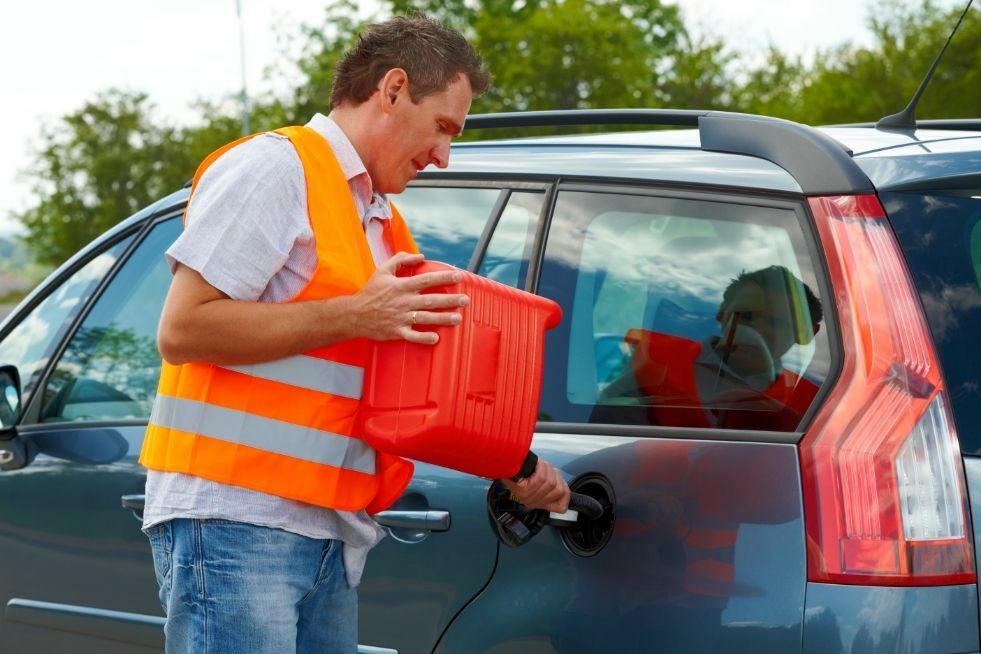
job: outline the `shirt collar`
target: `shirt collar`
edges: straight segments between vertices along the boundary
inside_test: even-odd
[[[327,116],[317,113],[306,125],[325,138],[332,149],[346,179],[352,187],[352,191],[359,196],[365,207],[363,220],[366,224],[371,218],[391,219],[391,208],[386,195],[374,192],[371,179],[364,164],[350,140],[337,123]]]

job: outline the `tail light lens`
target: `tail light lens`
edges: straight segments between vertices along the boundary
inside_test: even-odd
[[[840,321],[844,358],[841,376],[800,444],[805,503],[809,580],[822,582],[882,585],[932,585],[976,582],[962,461],[936,355],[916,292],[883,210],[875,196],[812,197],[809,201],[829,263],[829,270]]]

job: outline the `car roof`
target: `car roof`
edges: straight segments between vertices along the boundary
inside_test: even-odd
[[[761,155],[703,150],[700,129],[658,129],[480,141],[454,144],[450,168],[443,173],[424,173],[421,178],[437,177],[443,174],[499,177],[519,175],[624,180],[659,181],[671,183],[701,184],[797,193],[814,193],[812,188],[803,189],[799,179],[783,167]],[[877,190],[936,184],[961,184],[981,172],[981,130],[978,121],[966,121],[951,128],[926,127],[913,131],[876,129],[873,125],[832,126],[813,129],[775,119],[764,119],[776,125],[790,124],[828,137],[845,150]],[[733,125],[741,118],[752,120],[754,116],[724,115]],[[840,161],[823,164],[833,167],[842,165]],[[724,114],[706,112],[702,115],[720,116]]]
[[[764,159],[736,154],[704,151],[695,146],[646,146],[624,143],[618,144],[584,141],[569,143],[516,140],[507,142],[463,144],[454,147],[449,166],[445,171],[423,174],[421,178],[439,177],[445,175],[472,175],[486,178],[524,176],[542,176],[585,179],[656,181],[692,184],[704,184],[800,193],[802,187],[791,174],[779,166]]]
[[[703,133],[698,129],[647,129],[643,131],[624,131],[455,143],[449,167],[442,170],[428,170],[420,174],[420,180],[458,177],[513,180],[517,177],[539,177],[625,182],[652,181],[777,192],[814,194],[813,188],[802,189],[800,170],[797,178],[787,168],[799,167],[799,161],[791,161],[792,166],[783,167],[777,163],[786,152],[770,156],[767,150],[748,155],[739,146],[722,145],[736,151],[715,151],[702,148]],[[826,168],[844,164],[858,169],[869,188],[865,191],[922,188],[959,188],[981,186],[981,121],[924,121],[929,125],[914,131],[876,129],[873,125],[828,126],[814,129],[777,119],[719,112],[654,112],[641,112],[698,121],[699,128],[716,118],[723,131],[745,124],[757,127],[745,139],[754,151],[762,133],[780,143],[803,135],[818,135],[817,145],[832,149],[832,158],[818,158]],[[150,205],[117,226],[113,233],[150,216],[178,208],[186,201],[190,190],[186,187]],[[815,143],[810,141],[793,153],[795,159],[809,159]],[[719,142],[718,131],[706,135],[714,143]]]

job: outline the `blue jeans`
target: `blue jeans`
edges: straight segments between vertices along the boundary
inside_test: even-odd
[[[357,594],[347,585],[342,556],[343,543],[338,540],[316,540],[281,530],[225,520],[175,519],[152,527],[149,532],[161,603],[167,616],[165,631],[167,653],[210,654],[354,653],[357,649]]]

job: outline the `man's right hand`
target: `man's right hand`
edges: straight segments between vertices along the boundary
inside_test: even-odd
[[[461,322],[460,308],[469,305],[469,298],[466,294],[421,293],[425,289],[435,286],[445,286],[457,283],[463,278],[459,271],[444,271],[425,273],[409,277],[399,277],[395,275],[402,266],[417,266],[424,261],[424,255],[399,252],[378,268],[366,284],[353,298],[360,332],[365,336],[374,340],[387,340],[404,339],[413,343],[434,344],[438,341],[438,334],[429,331],[423,332],[414,329],[414,325],[455,325]]]

